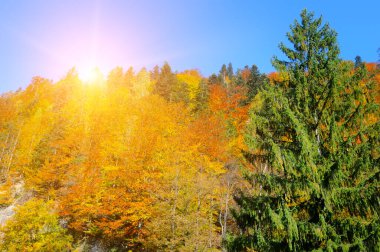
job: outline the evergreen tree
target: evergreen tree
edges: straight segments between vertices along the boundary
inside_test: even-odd
[[[125,74],[124,78],[125,80],[125,86],[130,89],[132,89],[135,77],[135,73],[133,67],[129,67]]]
[[[188,85],[184,82],[181,82],[177,80],[173,84],[170,97],[170,101],[175,102],[182,102],[186,104],[189,104],[190,100],[189,99],[189,89]]]
[[[262,87],[265,81],[266,76],[264,75],[266,74],[261,74],[257,66],[256,65],[252,65],[250,72],[249,78],[246,84],[247,88],[247,99],[249,103],[258,92],[260,87]]]
[[[227,75],[230,80],[232,80],[234,76],[234,73],[232,63],[229,63],[227,69]]]
[[[209,83],[204,79],[202,79],[199,85],[199,92],[197,93],[196,100],[196,105],[195,110],[200,110],[204,109],[207,105],[207,102],[209,98]]]
[[[251,69],[250,67],[246,65],[242,70],[239,69],[234,80],[235,85],[238,86],[244,87],[246,94],[246,99],[244,102],[245,105],[249,104],[252,100],[254,96],[258,93],[259,89],[263,86],[266,80],[266,75],[261,73],[256,65],[252,65]]]
[[[362,60],[360,56],[356,56],[355,59],[355,68],[358,68],[362,66],[363,64]]]
[[[154,87],[154,93],[159,95],[163,97],[167,100],[169,101],[173,101],[173,97],[175,89],[178,83],[177,79],[175,75],[172,71],[170,65],[166,62],[165,62],[161,69],[159,76]]]
[[[209,86],[214,85],[216,85],[220,83],[218,79],[218,76],[216,74],[212,74],[208,79],[208,84]]]
[[[228,76],[227,68],[225,64],[223,64],[220,71],[219,72],[218,79],[219,77],[220,82],[222,85],[226,85],[226,79]]]
[[[155,65],[153,69],[152,71],[151,69],[150,76],[151,81],[156,82],[158,80],[160,72],[159,66],[157,65]]]
[[[294,48],[290,48],[281,43],[280,48],[290,61],[284,61],[274,58],[273,63],[283,78],[274,85],[266,84],[261,92],[255,98],[247,128],[246,143],[250,150],[245,154],[248,165],[251,169],[246,176],[253,189],[248,192],[240,192],[235,198],[239,208],[232,212],[241,232],[228,238],[226,244],[230,251],[239,251],[251,249],[258,251],[305,251],[316,250],[339,251],[380,251],[380,230],[379,211],[380,207],[379,128],[379,120],[368,120],[372,117],[379,118],[379,111],[372,96],[373,83],[364,66],[355,69],[353,62],[344,62],[338,59],[339,49],[336,42],[336,33],[326,24],[322,25],[322,19],[304,10],[301,14],[301,22],[296,21],[287,36]]]

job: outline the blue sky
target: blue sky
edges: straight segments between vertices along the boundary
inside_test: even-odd
[[[365,61],[373,62],[379,59],[377,51],[380,46],[380,1],[339,1],[318,0],[303,1],[299,0],[257,1],[189,0],[130,0],[120,1],[93,0],[84,1],[78,0],[52,1],[38,0],[29,1],[13,0],[2,0],[0,4],[0,93],[27,86],[33,76],[42,76],[56,81],[63,77],[71,67],[98,66],[106,75],[110,69],[118,66],[127,67],[132,66],[138,69],[145,66],[149,69],[157,64],[161,65],[165,60],[169,62],[174,70],[197,68],[206,76],[219,70],[223,63],[232,62],[234,68],[241,68],[247,65],[256,64],[263,73],[273,71],[270,61],[274,55],[282,56],[278,48],[279,42],[286,40],[286,33],[303,8],[313,11],[331,25],[338,33],[338,40],[341,50],[341,58],[353,60],[357,54]]]

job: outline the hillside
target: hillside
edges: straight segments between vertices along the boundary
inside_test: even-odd
[[[58,82],[36,76],[26,88],[2,94],[0,100],[0,251],[283,251],[379,251],[380,246],[380,174],[379,67],[374,63],[362,62],[359,56],[354,62],[340,59],[335,31],[304,9],[300,22],[295,21],[287,35],[291,45],[279,44],[287,60],[276,58],[272,59],[277,71],[267,75],[260,72],[256,65],[234,70],[232,64],[222,66],[219,73],[206,77],[194,69],[178,72],[173,71],[168,63],[149,69],[143,68],[138,71],[116,67],[105,78],[98,74],[90,73],[86,76],[72,69]]]

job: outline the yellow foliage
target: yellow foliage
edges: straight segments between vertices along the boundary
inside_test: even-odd
[[[177,74],[177,79],[181,82],[185,83],[187,85],[189,92],[190,108],[194,108],[196,104],[196,98],[198,94],[202,77],[198,71],[196,70],[189,70],[181,73]]]
[[[10,180],[7,180],[6,182],[0,185],[0,207],[2,207],[7,206],[11,204],[13,199],[12,197],[11,184]]]
[[[57,216],[53,210],[53,204],[50,202],[44,202],[41,200],[32,199],[23,205],[18,207],[15,214],[0,230],[3,234],[0,244],[0,251],[44,251],[48,252],[53,251],[67,251],[71,249],[72,237],[66,234],[65,230],[59,225]]]
[[[220,245],[220,227],[216,225],[220,212],[226,210],[224,199],[233,200],[222,179],[226,174],[225,162],[230,162],[244,145],[241,133],[247,110],[240,110],[236,107],[242,97],[240,93],[233,97],[225,105],[222,94],[217,93],[213,96],[220,106],[215,108],[218,112],[203,111],[196,115],[192,113],[203,77],[196,70],[186,71],[177,75],[179,81],[186,84],[189,89],[190,108],[180,103],[169,102],[159,96],[150,94],[150,75],[145,69],[126,82],[122,70],[118,70],[106,85],[82,85],[76,76],[69,76],[55,85],[39,79],[24,91],[12,97],[12,105],[7,110],[0,97],[0,104],[4,112],[10,111],[11,116],[0,117],[0,139],[6,138],[9,132],[9,140],[0,142],[0,151],[5,150],[6,164],[10,168],[12,176],[19,175],[25,182],[26,190],[31,190],[38,198],[54,200],[59,210],[58,214],[67,221],[67,225],[81,237],[85,236],[99,239],[108,245],[123,244],[128,240],[128,246],[149,243],[151,237],[156,237],[154,248],[165,248],[161,241],[169,240],[179,250],[199,248],[206,250],[209,246],[216,247]],[[47,225],[54,226],[58,218],[51,209],[53,204],[34,199],[18,210],[18,215],[7,227],[7,237],[17,240],[13,228],[27,222],[26,217],[39,230]],[[28,240],[25,233],[32,232],[26,224],[19,243],[43,251],[47,246],[45,241],[57,234],[44,233],[45,240]],[[9,185],[3,184],[0,189],[0,204],[11,203]],[[232,137],[227,137],[226,116],[231,121],[230,127],[235,128],[238,133]],[[56,228],[64,241],[57,238],[57,242],[68,245],[71,238],[65,235],[62,229]],[[24,216],[28,206],[36,218]],[[7,249],[17,245],[7,238]],[[185,245],[173,236],[185,238]],[[170,231],[173,225],[179,227],[174,233]],[[12,125],[11,131],[2,125]]]

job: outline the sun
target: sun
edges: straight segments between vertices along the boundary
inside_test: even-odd
[[[103,77],[103,75],[99,68],[94,66],[89,66],[87,67],[82,67],[78,68],[78,75],[80,80],[87,84],[94,84],[99,82],[102,81]]]

